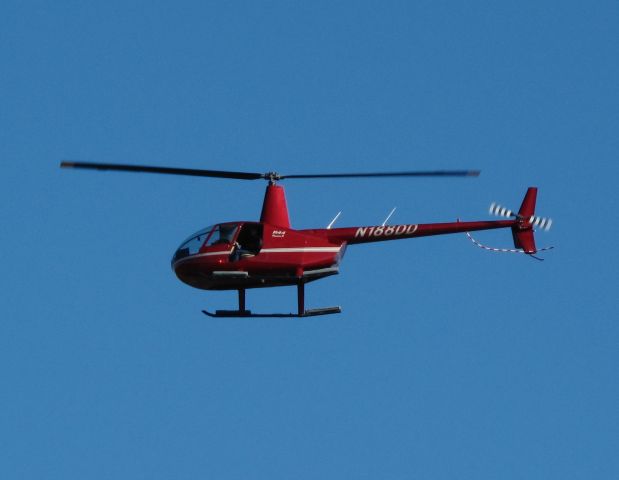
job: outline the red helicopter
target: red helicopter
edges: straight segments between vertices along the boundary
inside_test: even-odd
[[[381,177],[459,177],[478,176],[480,172],[475,170],[320,174],[282,175],[274,172],[258,173],[132,165],[65,161],[59,166],[69,168],[139,172],[248,180],[268,180],[260,221],[245,221],[225,222],[204,228],[187,238],[174,253],[171,263],[174,271],[180,280],[193,287],[206,290],[238,290],[238,310],[202,311],[207,315],[214,317],[304,317],[340,313],[340,307],[305,309],[305,284],[339,273],[339,266],[348,245],[466,232],[475,244],[484,249],[506,252],[523,253],[534,258],[537,252],[552,248],[537,249],[534,238],[534,227],[549,229],[552,220],[535,216],[537,188],[529,187],[517,214],[494,203],[490,208],[491,213],[509,218],[509,220],[387,225],[385,220],[382,225],[341,228],[331,228],[337,217],[326,228],[297,230],[291,228],[284,190],[277,182],[287,179],[356,178]],[[278,286],[297,286],[298,313],[277,313],[255,314],[246,308],[245,289]],[[501,249],[486,247],[472,238],[468,231],[511,228],[515,249]]]

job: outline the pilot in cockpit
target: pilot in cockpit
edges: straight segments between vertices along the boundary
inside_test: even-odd
[[[219,228],[219,238],[211,244],[231,244],[233,240],[236,229],[236,225],[232,225],[228,226],[222,224]]]

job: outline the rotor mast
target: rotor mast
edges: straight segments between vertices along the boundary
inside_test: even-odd
[[[275,181],[278,178],[273,173],[269,180],[265,193],[260,220],[261,223],[265,223],[284,228],[290,228],[290,223],[284,189],[282,186],[276,184]]]

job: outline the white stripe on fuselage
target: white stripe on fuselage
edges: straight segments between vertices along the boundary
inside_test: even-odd
[[[340,251],[341,247],[303,247],[299,248],[293,247],[287,248],[271,248],[261,249],[259,253],[335,253]],[[179,260],[174,263],[174,266],[187,260],[211,256],[228,255],[232,254],[233,250],[223,251],[202,253],[190,255]]]
[[[306,253],[339,252],[341,247],[306,247],[300,248],[290,247],[288,248],[271,248],[261,249],[259,253]]]
[[[223,251],[203,253],[197,254],[189,255],[180,259],[175,262],[174,261],[173,267],[186,261],[192,259],[206,257],[210,256],[229,255],[231,254],[233,250],[228,250],[230,251]]]

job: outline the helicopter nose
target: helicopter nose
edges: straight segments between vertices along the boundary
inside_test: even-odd
[[[172,257],[171,262],[172,269],[174,269],[174,265],[179,261],[184,258],[189,257],[191,254],[189,248],[185,247],[181,247],[177,249]]]

